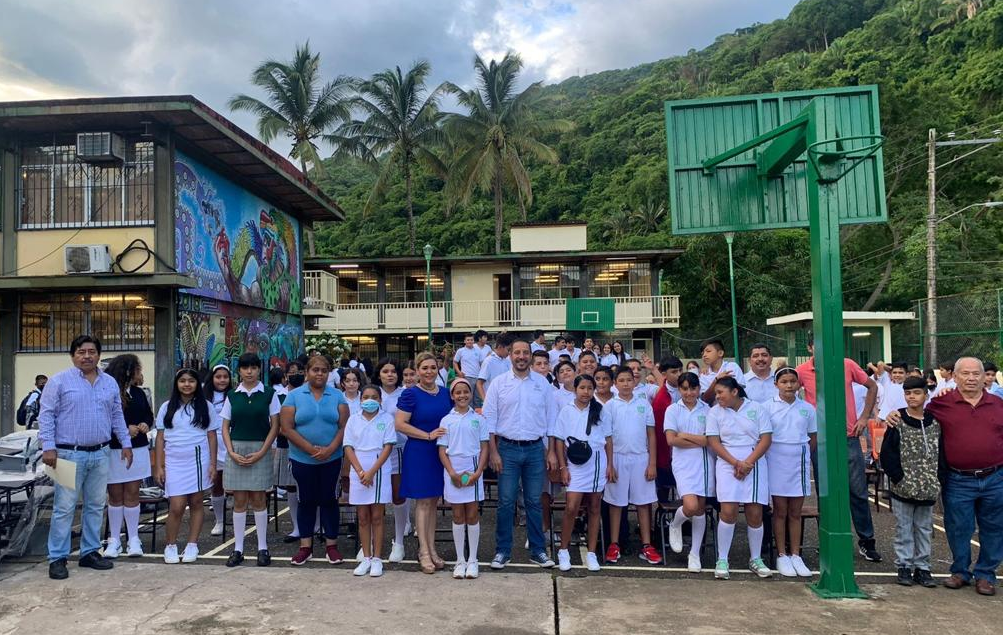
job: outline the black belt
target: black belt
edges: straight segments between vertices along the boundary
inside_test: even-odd
[[[110,441],[107,441],[100,444],[87,446],[82,445],[62,444],[57,443],[55,447],[59,449],[75,451],[92,452],[100,450],[109,445]]]
[[[953,468],[948,468],[953,472],[960,475],[977,478],[983,478],[990,475],[1003,468],[1003,464],[991,467],[972,470],[964,470]]]
[[[517,440],[511,439],[498,435],[495,436],[502,441],[511,444],[521,446],[528,446],[536,444],[540,442],[541,437],[531,440]]]

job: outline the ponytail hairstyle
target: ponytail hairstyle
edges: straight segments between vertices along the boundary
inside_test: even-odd
[[[603,407],[594,397],[590,401],[586,428],[588,434],[594,426],[598,425]],[[585,374],[577,376],[574,380],[574,388],[577,389],[580,384],[584,382],[590,383],[594,390],[596,386],[593,376]]]
[[[193,426],[204,430],[208,429],[211,421],[208,408],[208,403],[200,391],[196,390],[190,402],[183,404],[178,382],[183,376],[191,377],[198,384],[199,378],[197,372],[190,368],[182,368],[176,372],[164,420],[165,428],[173,428],[173,418],[178,410],[191,409],[193,414],[192,421]]]
[[[739,398],[747,399],[747,394],[743,386],[733,377],[724,377],[717,380],[717,386],[723,386],[730,390],[737,390]]]
[[[136,370],[141,367],[139,358],[133,354],[121,354],[110,360],[104,371],[115,380],[119,388],[123,407],[127,407],[130,401],[130,396],[129,392]]]

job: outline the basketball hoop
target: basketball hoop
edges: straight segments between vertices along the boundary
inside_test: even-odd
[[[861,163],[877,153],[883,144],[885,139],[883,135],[855,135],[823,140],[810,144],[807,149],[808,158],[811,162],[820,176],[818,180],[819,184],[830,184],[838,181]],[[820,164],[831,165],[841,161],[852,161],[848,166],[833,177],[822,177],[822,168]],[[865,139],[870,142],[860,147],[844,149],[841,147],[846,141],[864,141]],[[821,150],[822,146],[837,144],[837,148],[833,150]]]

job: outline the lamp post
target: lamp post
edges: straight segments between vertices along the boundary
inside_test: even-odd
[[[423,249],[423,252],[426,262],[425,293],[427,314],[427,332],[428,340],[427,345],[430,352],[433,348],[432,341],[431,297],[430,282],[430,264],[433,252],[433,248],[430,244],[426,244]]]
[[[724,236],[726,240],[728,249],[729,271],[731,310],[733,345],[733,352],[737,364],[742,367],[742,359],[739,350],[739,343],[737,321],[735,281],[733,258],[733,248],[734,232],[725,232]]]

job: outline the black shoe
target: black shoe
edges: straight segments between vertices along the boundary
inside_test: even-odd
[[[271,562],[271,557],[269,552],[266,548],[266,550],[259,550],[257,554],[257,566],[262,567],[269,566]]]
[[[913,580],[918,584],[926,588],[934,588],[938,586],[932,577],[931,573],[927,570],[916,568],[913,573]],[[900,577],[901,575],[901,569],[900,571]]]
[[[55,580],[63,580],[69,577],[68,571],[66,566],[67,562],[66,558],[62,558],[52,561],[49,565],[49,578]]]
[[[899,567],[897,570],[897,584],[904,586],[913,586],[914,582],[913,581],[911,572],[908,567]]]
[[[294,536],[290,534],[285,536],[282,540],[283,544],[288,544],[295,543],[299,542],[301,538],[298,536]]]
[[[114,565],[112,561],[101,556],[96,550],[81,557],[78,562],[79,567],[91,568],[97,570],[108,570],[112,569]]]
[[[226,564],[227,567],[235,567],[239,565],[244,561],[244,557],[241,551],[233,551],[228,558]]]
[[[859,554],[867,560],[871,562],[882,562],[882,555],[875,549],[875,541],[873,540],[862,540],[859,544]]]

